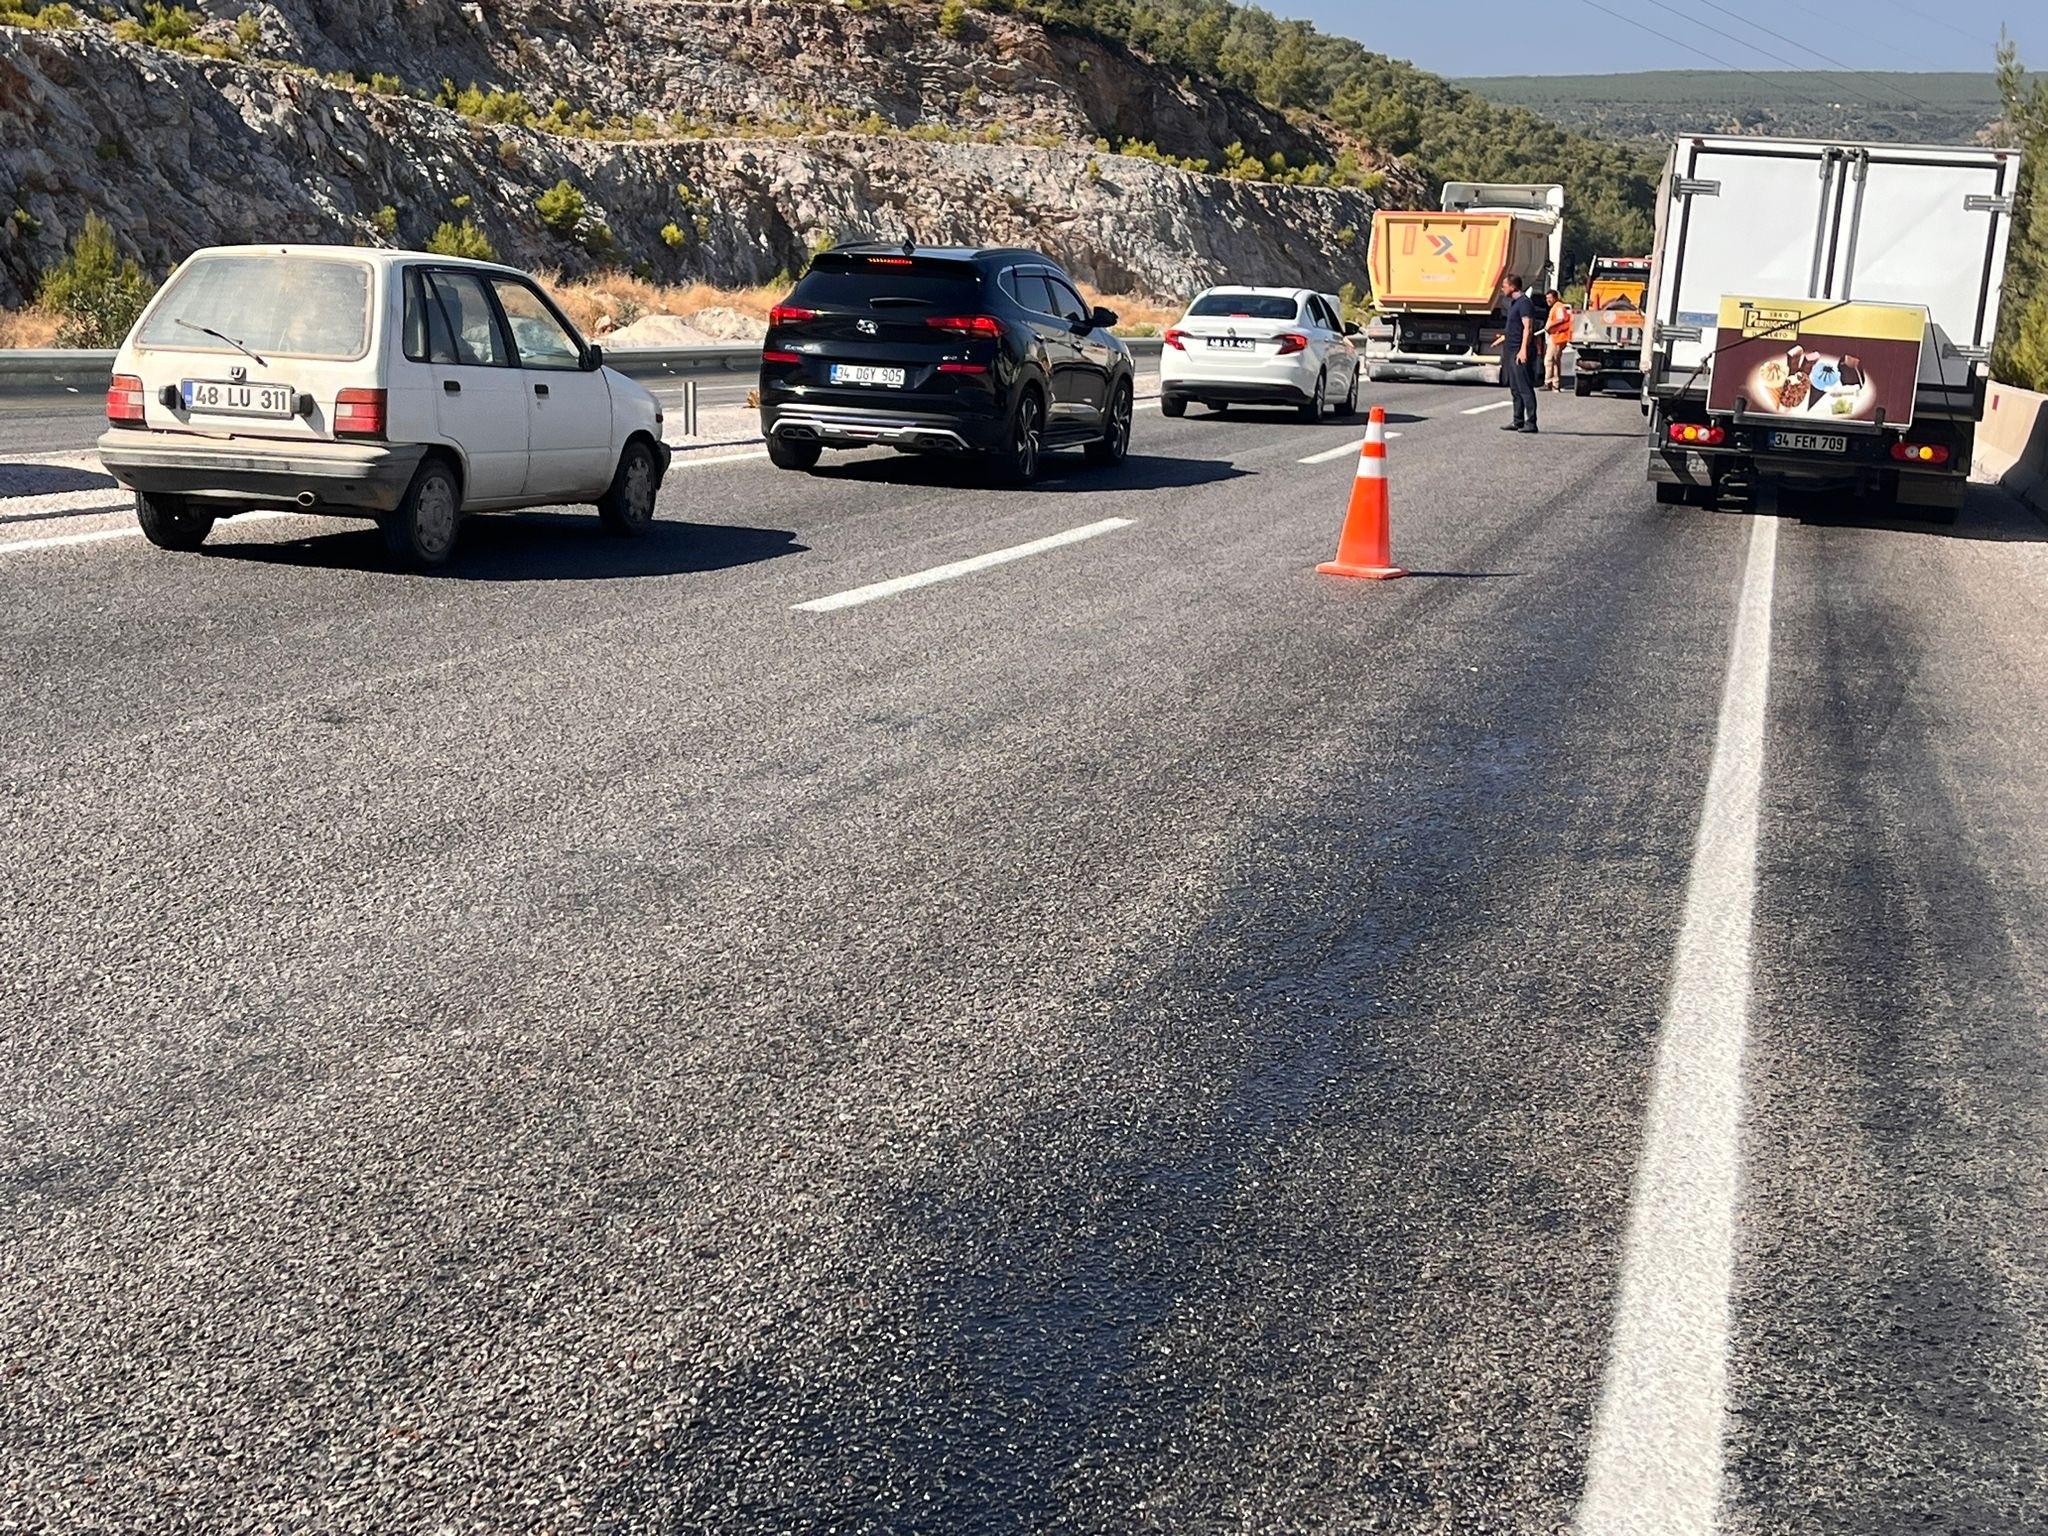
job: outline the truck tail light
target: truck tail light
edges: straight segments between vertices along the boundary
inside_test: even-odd
[[[1726,440],[1726,430],[1719,426],[1673,422],[1667,427],[1670,442],[1698,446],[1721,446]]]
[[[1185,350],[1185,341],[1186,333],[1178,328],[1170,328],[1164,333],[1163,342],[1166,347],[1176,350]]]
[[[993,339],[1002,335],[1002,325],[995,317],[984,315],[967,315],[963,316],[941,316],[927,318],[926,325],[931,328],[965,336]]]
[[[384,439],[387,428],[387,392],[382,389],[344,389],[337,394],[332,428],[336,437]]]
[[[106,418],[110,424],[122,426],[141,426],[145,424],[145,403],[143,382],[139,377],[128,375],[115,375],[110,381],[106,396]]]
[[[1934,465],[1946,464],[1951,456],[1949,448],[1938,444],[1919,444],[1908,442],[1895,442],[1890,450],[1893,459],[1901,462]]]
[[[1304,333],[1288,332],[1282,334],[1277,338],[1279,345],[1279,355],[1284,356],[1302,353],[1307,349],[1308,337]]]
[[[770,327],[779,327],[807,322],[817,318],[817,311],[805,307],[790,305],[776,305],[771,308],[769,318]]]

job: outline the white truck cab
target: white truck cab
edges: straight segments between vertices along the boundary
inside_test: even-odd
[[[377,518],[395,555],[430,566],[450,557],[463,514],[562,503],[593,503],[614,532],[644,532],[669,461],[659,404],[647,390],[610,368],[530,276],[500,265],[413,252],[289,245],[203,248],[180,265],[126,338],[115,359],[99,453],[110,475],[134,492],[143,533],[162,548],[195,550],[219,517],[260,508]]]

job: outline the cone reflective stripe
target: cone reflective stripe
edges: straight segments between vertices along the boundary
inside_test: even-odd
[[[1386,475],[1385,411],[1377,405],[1371,409],[1367,436],[1361,450],[1336,559],[1317,566],[1319,573],[1366,579],[1392,579],[1408,574],[1391,563],[1390,534],[1390,495]]]

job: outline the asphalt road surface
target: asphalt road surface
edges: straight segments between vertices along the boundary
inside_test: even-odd
[[[226,523],[198,557],[151,550],[79,465],[26,466],[40,511],[0,520],[5,865],[0,867],[0,1530],[189,1532],[2014,1533],[2048,1530],[2048,788],[2048,527],[1988,489],[1947,529],[1783,502],[1754,513],[1655,506],[1632,401],[1545,399],[1545,436],[1503,435],[1497,392],[1390,385],[1395,553],[1415,574],[1384,585],[1314,575],[1334,550],[1361,424],[1143,413],[1131,462],[1102,472],[1064,455],[1036,490],[991,491],[936,463],[862,455],[806,477],[726,454],[673,472],[652,537],[616,543],[582,512],[475,521],[445,574],[396,572],[364,526],[284,518]],[[964,562],[953,577],[820,611],[799,606]]]

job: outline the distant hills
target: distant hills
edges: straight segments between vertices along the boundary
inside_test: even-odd
[[[1807,135],[1891,142],[1972,143],[2001,113],[1992,73],[1934,73],[1760,72],[1754,75],[1714,70],[1682,70],[1600,75],[1473,77],[1453,82],[1495,103],[1527,108],[1568,128],[1642,142],[1664,140],[1688,131]]]

